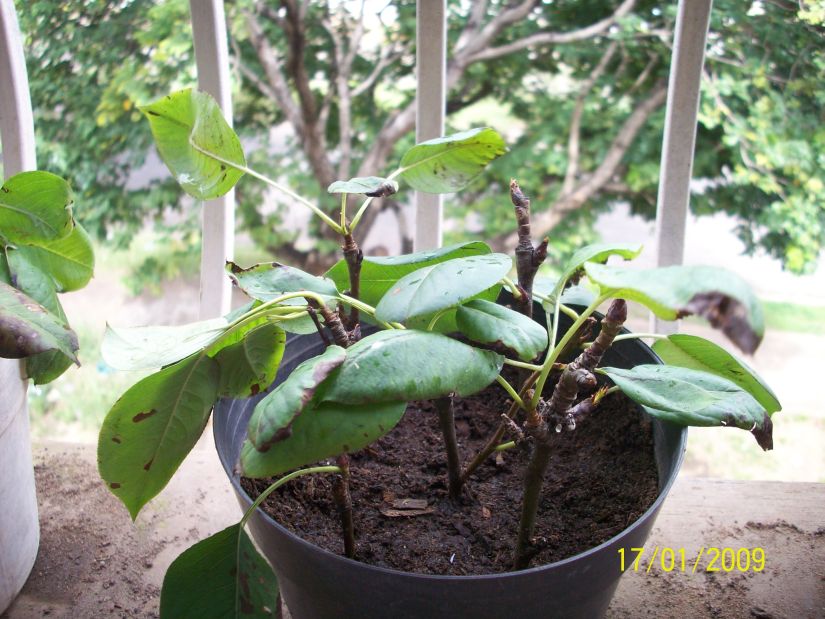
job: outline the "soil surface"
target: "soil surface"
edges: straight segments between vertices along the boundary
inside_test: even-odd
[[[514,544],[521,509],[522,483],[528,455],[518,448],[491,456],[474,474],[457,504],[447,497],[445,454],[437,416],[431,402],[412,402],[398,427],[371,447],[352,456],[352,493],[356,539],[356,558],[370,564],[423,574],[462,575],[493,573],[511,570]],[[656,498],[658,487],[650,421],[628,400],[618,392],[605,398],[593,416],[579,424],[575,430],[557,433],[554,452],[545,480],[537,522],[533,564],[547,564],[587,550],[613,537],[639,517]],[[272,495],[264,505],[270,515],[302,538],[333,552],[342,553],[340,516],[331,498],[335,476],[310,476],[297,479]],[[494,432],[510,401],[496,385],[476,396],[455,401],[456,432],[462,457],[467,462]],[[247,491],[255,497],[269,485],[269,480],[244,480]]]

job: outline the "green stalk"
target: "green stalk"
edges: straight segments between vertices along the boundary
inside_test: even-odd
[[[335,231],[340,234],[344,235],[344,229],[321,210],[319,207],[288,188],[246,166],[231,161],[198,146],[190,137],[189,143],[192,148],[206,156],[237,170],[256,178],[269,185],[309,208]]]

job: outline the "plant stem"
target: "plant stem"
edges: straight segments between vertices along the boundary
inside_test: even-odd
[[[510,183],[510,196],[514,207],[517,224],[518,243],[515,249],[516,265],[519,287],[523,293],[519,301],[520,311],[528,317],[532,317],[532,294],[533,282],[538,269],[547,256],[548,239],[546,238],[534,249],[531,237],[530,206],[530,200],[522,192],[516,180],[512,179]]]
[[[189,144],[195,150],[227,166],[242,172],[260,180],[292,198],[301,204],[309,208],[335,231],[340,234],[344,234],[344,229],[317,206],[285,186],[265,176],[246,166],[231,161],[200,147],[190,137]]]
[[[508,288],[509,288],[515,300],[520,301],[522,300],[523,294],[517,285],[511,279],[507,277],[502,277],[501,283]]]
[[[529,552],[530,542],[533,535],[540,496],[545,472],[549,464],[551,452],[549,443],[546,438],[537,440],[525,473],[523,501],[514,558],[514,570],[520,570],[528,567],[531,557]]]
[[[519,368],[526,369],[533,371],[540,371],[542,368],[542,366],[534,364],[513,360],[506,358],[504,360],[504,364]]]
[[[471,474],[493,453],[501,442],[508,426],[503,421],[484,446],[467,466],[461,475],[462,482],[466,482]],[[535,381],[539,376],[539,372],[533,372],[524,382],[519,392],[519,395],[523,402],[527,393]],[[519,409],[519,405],[515,400],[511,405],[506,415],[510,419],[514,418]]]
[[[331,310],[325,305],[320,305],[318,308],[324,319],[326,326],[330,329],[333,339],[337,345],[346,348],[350,345],[350,341],[349,336],[337,312]]]
[[[429,323],[426,329],[428,331],[432,331],[439,320],[449,311],[455,308],[445,308],[445,309],[438,311],[433,317]]]
[[[309,305],[307,311],[324,345],[327,347],[331,345],[331,342],[326,334],[323,330],[323,328],[317,316],[316,310]]]
[[[295,471],[275,481],[265,490],[260,494],[245,513],[240,522],[241,529],[243,527],[254,512],[272,492],[292,480],[298,477],[310,474],[323,473],[340,473],[341,469],[338,466],[330,465],[311,467]]]
[[[615,342],[626,340],[635,339],[642,339],[646,338],[657,339],[666,339],[669,337],[666,335],[654,333],[627,333],[625,334],[618,335],[612,340]]]
[[[348,293],[350,297],[357,299],[360,297],[360,280],[361,266],[363,259],[363,253],[354,239],[351,233],[344,234],[344,243],[342,247],[345,260],[348,268],[350,287]],[[353,329],[358,322],[358,307],[352,306],[349,318],[349,329]]]
[[[503,387],[510,397],[520,408],[524,408],[524,402],[515,390],[503,376],[499,375],[496,377],[496,381]]]
[[[463,481],[461,475],[458,447],[455,431],[454,412],[452,398],[448,397],[438,398],[434,402],[438,415],[440,427],[444,438],[447,458],[448,490],[450,499],[457,502],[460,498]]]
[[[334,485],[333,494],[333,498],[338,508],[341,518],[344,547],[344,553],[346,557],[353,558],[355,554],[355,544],[352,503],[350,488],[350,477],[349,458],[347,454],[342,454],[337,457],[336,462],[340,470],[340,476]]]
[[[503,443],[496,446],[495,451],[498,452],[504,451],[512,449],[516,447],[516,445],[515,441],[508,441],[510,442]]]
[[[370,205],[374,198],[369,196],[362,204],[356,214],[349,226],[349,232],[352,233],[355,229],[360,221],[368,206]]]

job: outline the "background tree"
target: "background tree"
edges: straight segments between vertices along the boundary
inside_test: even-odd
[[[551,232],[557,254],[592,234],[591,220],[617,198],[629,202],[634,212],[653,215],[676,2],[567,0],[544,3],[533,0],[482,0],[449,3],[448,124],[451,130],[487,123],[506,133],[513,149],[465,194],[448,202],[447,215],[495,237],[500,248],[513,244],[507,184],[516,175],[532,198],[536,234]],[[415,2],[322,2],[237,0],[227,4],[233,69],[237,74],[236,123],[254,150],[251,165],[287,180],[334,209],[324,190],[332,180],[382,172],[413,141]],[[691,198],[695,213],[728,212],[743,222],[738,231],[750,250],[764,249],[798,272],[813,269],[825,238],[825,187],[821,178],[825,160],[823,117],[825,55],[824,2],[718,0],[714,3],[694,175],[705,180]],[[18,5],[27,42],[41,159],[45,168],[72,178],[84,201],[79,216],[100,234],[131,232],[149,216],[182,202],[169,183],[157,181],[137,190],[125,182],[147,155],[148,128],[134,108],[174,88],[195,84],[187,3],[181,0],[160,3],[45,0]],[[333,241],[303,248],[294,227],[285,225],[289,209],[264,210],[262,196],[242,181],[238,189],[240,220],[259,244],[290,261],[314,270],[326,265]],[[366,234],[383,208],[404,216],[401,202],[386,200],[371,211],[358,232]]]

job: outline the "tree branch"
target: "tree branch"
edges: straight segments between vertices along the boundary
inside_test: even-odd
[[[611,180],[638,133],[653,113],[665,103],[667,95],[667,84],[661,81],[636,108],[626,120],[612,142],[600,164],[593,173],[582,179],[574,190],[559,197],[548,210],[534,215],[533,220],[534,235],[544,236],[569,213],[579,208]],[[513,247],[518,241],[517,234],[502,234],[494,240],[495,247]]]
[[[614,40],[608,46],[598,63],[586,80],[582,83],[576,100],[571,118],[568,142],[568,161],[561,193],[566,194],[572,191],[579,168],[581,122],[587,97],[597,81],[602,76],[613,57],[618,47],[618,43]]]
[[[494,47],[483,46],[477,51],[470,52],[465,60],[469,64],[480,61],[495,59],[507,55],[532,47],[548,45],[564,44],[588,39],[602,34],[620,18],[628,14],[634,7],[636,0],[624,0],[612,15],[589,26],[568,32],[541,32],[505,45]],[[475,44],[473,48],[479,48]]]

